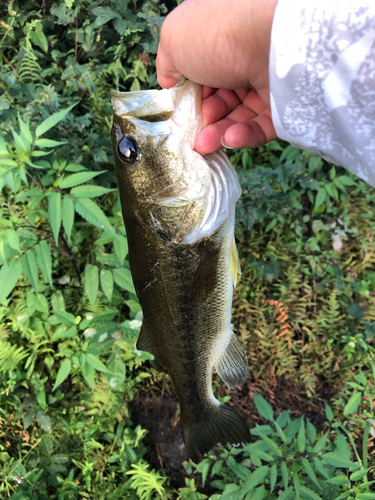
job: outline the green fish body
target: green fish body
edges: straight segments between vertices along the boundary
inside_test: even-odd
[[[216,444],[237,444],[250,441],[249,428],[239,416],[215,398],[212,391],[212,371],[214,367],[223,381],[231,388],[242,384],[247,374],[247,358],[230,324],[233,289],[239,269],[237,252],[234,239],[234,206],[241,193],[236,173],[225,154],[218,152],[202,157],[192,149],[201,125],[200,104],[201,100],[200,87],[186,80],[170,90],[156,90],[125,93],[111,92],[114,115],[112,138],[122,209],[129,245],[129,260],[135,288],[143,310],[144,320],[137,347],[153,354],[159,362],[171,375],[180,405],[181,422],[184,440],[189,457],[195,462]]]

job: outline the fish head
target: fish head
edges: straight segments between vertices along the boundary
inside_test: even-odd
[[[228,160],[223,161],[224,153],[215,156],[223,165],[215,163],[214,168],[210,162],[210,156],[204,157],[194,151],[195,140],[202,127],[201,108],[201,87],[187,80],[182,80],[176,87],[169,89],[132,92],[111,92],[111,99],[114,112],[113,126],[111,131],[117,176],[124,218],[136,215],[141,224],[171,243],[193,243],[203,236],[208,236],[234,207],[234,203],[239,198],[237,177]],[[222,210],[227,200],[228,186],[225,185],[230,176],[235,177],[236,189],[233,196],[234,201],[228,209]],[[230,173],[229,177],[223,174],[225,169]]]

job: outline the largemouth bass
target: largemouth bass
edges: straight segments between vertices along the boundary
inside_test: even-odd
[[[180,416],[184,441],[189,457],[196,462],[216,444],[237,444],[250,441],[249,429],[243,420],[229,408],[214,397],[212,389],[213,366],[230,389],[242,384],[247,374],[247,357],[231,326],[231,309],[233,289],[239,269],[238,256],[234,238],[234,210],[241,191],[236,173],[224,152],[217,152],[203,157],[193,150],[196,137],[201,128],[200,87],[186,80],[170,90],[154,90],[124,93],[110,92],[114,113],[112,139],[118,184],[129,247],[129,260],[135,288],[143,310],[144,319],[137,345],[138,349],[150,352],[171,375],[180,405]]]

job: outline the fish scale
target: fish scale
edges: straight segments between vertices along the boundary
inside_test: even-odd
[[[234,240],[234,216],[235,204],[241,192],[236,173],[225,154],[221,151],[202,157],[192,149],[201,125],[200,102],[200,87],[186,80],[169,91],[143,91],[127,93],[113,92],[111,96],[114,112],[112,138],[118,183],[124,221],[128,238],[130,267],[136,292],[142,307],[144,320],[136,348],[151,352],[171,376],[179,402],[181,423],[184,440],[189,457],[196,462],[212,447],[218,444],[249,442],[250,434],[247,425],[237,414],[214,397],[212,389],[213,367],[230,389],[242,384],[247,374],[247,358],[230,324],[233,289],[239,269],[238,256]]]

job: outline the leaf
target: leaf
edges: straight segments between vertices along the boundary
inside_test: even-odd
[[[111,271],[107,269],[104,269],[100,271],[100,276],[101,286],[104,293],[110,302],[112,299],[113,288],[114,284],[113,279],[113,275]]]
[[[0,305],[4,303],[5,300],[12,291],[21,275],[22,271],[21,259],[11,260],[8,265],[3,265],[0,271],[0,284],[1,282],[0,291]]]
[[[46,432],[50,432],[52,428],[52,423],[50,418],[46,413],[45,411],[37,411],[36,416],[36,420],[39,426]]]
[[[325,405],[325,412],[327,417],[329,421],[332,421],[334,417],[333,418],[333,413],[331,408],[330,407],[326,402]]]
[[[13,128],[9,127],[12,132],[12,133],[17,149],[25,153],[29,151],[30,149],[30,144],[28,140],[23,136],[21,136],[15,132]]]
[[[65,312],[65,304],[63,295],[60,291],[51,295],[51,304],[54,312]],[[74,319],[74,315],[69,315],[72,316]],[[74,324],[75,322],[73,318]],[[69,314],[71,313],[66,313]]]
[[[293,491],[293,487],[291,486],[289,486],[289,487],[285,489],[285,491],[281,493],[281,494],[278,498],[277,496],[277,500],[286,500],[292,498],[294,498],[294,496],[290,497],[290,493],[294,492]]]
[[[318,209],[324,202],[326,197],[326,191],[324,187],[325,186],[321,186],[318,192],[315,200],[314,211]]]
[[[276,428],[277,433],[285,445],[286,444],[288,443],[288,440],[285,434],[279,424],[275,421],[274,420],[274,424]]]
[[[61,323],[65,324],[67,326],[72,326],[76,324],[75,318],[72,314],[65,311],[59,311],[55,310],[54,313],[55,316],[59,319]]]
[[[359,304],[355,303],[354,302],[347,310],[348,314],[358,319],[360,319],[364,317],[364,314],[363,309]]]
[[[267,443],[271,450],[273,450],[277,455],[281,457],[282,456],[282,452],[275,442],[271,439],[264,435],[263,433],[259,432],[260,437]],[[256,453],[255,449],[254,452]]]
[[[305,423],[303,418],[302,417],[300,428],[298,434],[298,448],[300,453],[303,453],[305,449],[306,443]]]
[[[75,187],[71,190],[71,194],[78,198],[93,198],[99,196],[101,196],[110,192],[116,191],[116,189],[111,189],[100,186],[95,185],[85,184],[86,185],[82,185]]]
[[[243,486],[242,489],[242,494],[246,493],[257,486],[261,483],[262,483],[265,478],[268,474],[270,469],[269,466],[262,466],[255,469],[255,470],[246,481]]]
[[[113,269],[113,276],[116,283],[118,285],[125,290],[129,291],[134,294],[136,294],[130,270],[125,268],[115,268],[117,269]]]
[[[342,474],[334,476],[328,481],[332,484],[334,484],[344,486],[349,486],[349,482],[347,477],[345,474]]]
[[[371,469],[372,468],[369,468],[365,469],[361,469],[354,472],[350,475],[350,480],[352,481],[356,481],[362,479]]]
[[[344,409],[344,416],[347,416],[351,414],[356,413],[361,402],[362,398],[362,392],[356,392],[351,395],[351,396],[349,400]]]
[[[118,237],[114,239],[113,243],[114,245],[116,255],[119,260],[122,265],[124,263],[123,262],[128,253],[128,243],[127,238],[122,235],[118,235]]]
[[[44,295],[40,294],[36,297],[35,296],[34,303],[35,309],[43,313],[48,314],[49,310],[48,302]]]
[[[17,167],[17,162],[13,160],[9,159],[0,159],[0,166],[15,167]]]
[[[280,466],[282,475],[282,478],[284,489],[286,489],[288,488],[289,478],[289,473],[288,468],[285,462],[282,462]]]
[[[28,250],[21,258],[22,267],[23,273],[25,277],[32,285],[35,291],[37,291],[38,274],[38,270],[36,258],[34,253],[32,250]]]
[[[16,251],[21,252],[19,237],[17,232],[13,229],[7,229],[5,236],[7,244]]]
[[[43,26],[41,22],[39,22],[36,26],[34,31],[29,32],[29,37],[33,44],[39,46],[43,51],[47,53],[48,51],[48,42],[46,37],[43,31]]]
[[[70,328],[62,327],[61,330],[55,332],[52,338],[52,341],[56,341],[63,338],[69,338],[73,337],[77,334],[77,330],[76,326],[71,326]]]
[[[276,463],[274,463],[271,468],[270,473],[270,492],[272,493],[274,488],[276,484],[277,478],[277,467]]]
[[[306,422],[307,435],[311,445],[316,441],[317,436],[317,432],[315,427],[308,419]]]
[[[63,178],[59,183],[59,188],[64,189],[73,187],[88,181],[101,174],[105,172],[105,171],[99,171],[94,172],[90,171],[85,171],[81,172],[78,172]]]
[[[322,500],[322,497],[321,497],[310,489],[308,487],[301,485],[300,490],[302,494],[303,492],[303,498],[305,498],[309,500]]]
[[[90,353],[87,353],[86,356],[87,363],[91,366],[96,370],[108,373],[110,373],[110,372],[107,368],[97,357]]]
[[[90,199],[87,198],[75,199],[75,209],[82,217],[95,226],[101,229],[106,231],[110,234],[116,236],[115,230],[110,223],[104,213],[97,204]]]
[[[62,210],[62,223],[68,239],[68,242],[71,243],[71,233],[74,223],[75,213],[73,200],[68,195],[64,195],[63,199]]]
[[[36,157],[47,156],[51,154],[51,151],[47,151],[35,150],[31,153],[31,157]]]
[[[24,416],[23,417],[23,425],[25,431],[31,424],[35,416],[35,410],[32,408],[28,408]]]
[[[117,17],[118,15],[115,11],[108,7],[97,7],[93,9],[92,8],[92,12],[96,17],[95,24],[96,26],[100,26]]]
[[[55,391],[56,388],[64,382],[69,375],[71,370],[71,361],[70,359],[66,359],[61,365],[57,374],[56,380],[53,388],[52,391]]]
[[[340,182],[342,184],[346,186],[353,186],[357,185],[357,183],[349,177],[345,175],[341,175],[343,176],[339,176],[338,179]]]
[[[86,381],[91,388],[94,389],[95,371],[93,367],[87,363],[86,359],[86,355],[83,354],[80,360],[82,368],[82,373]]]
[[[115,351],[108,364],[108,368],[111,372],[107,377],[110,385],[113,388],[119,387],[125,380],[126,371],[124,361],[123,363],[120,350],[117,348]]]
[[[330,478],[330,476],[328,472],[324,467],[322,463],[319,459],[318,457],[313,457],[313,461],[316,468],[320,473],[323,476],[327,479],[329,480]]]
[[[66,144],[68,143],[65,141],[58,141],[42,138],[44,139],[37,139],[34,144],[39,147],[42,148],[48,147],[49,148],[55,147]]]
[[[342,455],[341,453],[337,452],[329,452],[320,456],[320,458],[324,460],[327,464],[332,465],[336,467],[345,467],[347,468],[352,466],[355,464],[347,457]]]
[[[300,491],[301,485],[299,477],[295,470],[294,472],[293,470],[293,476],[292,476],[294,488],[296,493],[296,500],[299,500],[300,496]]]
[[[99,285],[99,281],[98,266],[89,264],[85,268],[85,291],[93,308],[95,308],[95,303],[98,292]]]
[[[75,107],[77,103],[75,103],[66,109],[53,114],[53,115],[49,117],[40,124],[36,129],[35,133],[37,138],[44,134],[58,123]]]
[[[319,489],[321,489],[321,487],[316,476],[314,471],[310,463],[306,458],[302,458],[302,462],[305,471],[312,481],[316,484]]]
[[[363,492],[365,493],[358,493],[355,498],[357,499],[355,500],[371,500],[375,499],[375,493],[367,492]]]
[[[74,172],[78,172],[84,170],[88,170],[84,166],[80,164],[72,163],[73,164],[69,164],[65,167],[65,171]]]
[[[273,412],[272,408],[266,400],[259,395],[255,393],[253,393],[254,401],[257,408],[260,414],[266,419],[270,421],[273,421],[274,412]]]
[[[21,119],[19,112],[17,114],[21,132],[21,136],[27,141],[31,144],[33,140],[31,132],[29,126],[29,121],[28,119],[26,123]]]
[[[36,255],[38,265],[42,272],[42,273],[48,282],[51,288],[53,288],[52,279],[52,260],[50,248],[46,240],[42,240],[39,244],[34,247]]]
[[[325,445],[326,444],[329,433],[328,431],[322,436],[321,436],[315,445],[313,449],[313,453],[317,453],[321,452]]]
[[[50,224],[52,228],[56,245],[58,245],[58,239],[61,226],[62,219],[61,200],[61,193],[57,192],[52,192],[49,196],[49,202],[48,207]]]

